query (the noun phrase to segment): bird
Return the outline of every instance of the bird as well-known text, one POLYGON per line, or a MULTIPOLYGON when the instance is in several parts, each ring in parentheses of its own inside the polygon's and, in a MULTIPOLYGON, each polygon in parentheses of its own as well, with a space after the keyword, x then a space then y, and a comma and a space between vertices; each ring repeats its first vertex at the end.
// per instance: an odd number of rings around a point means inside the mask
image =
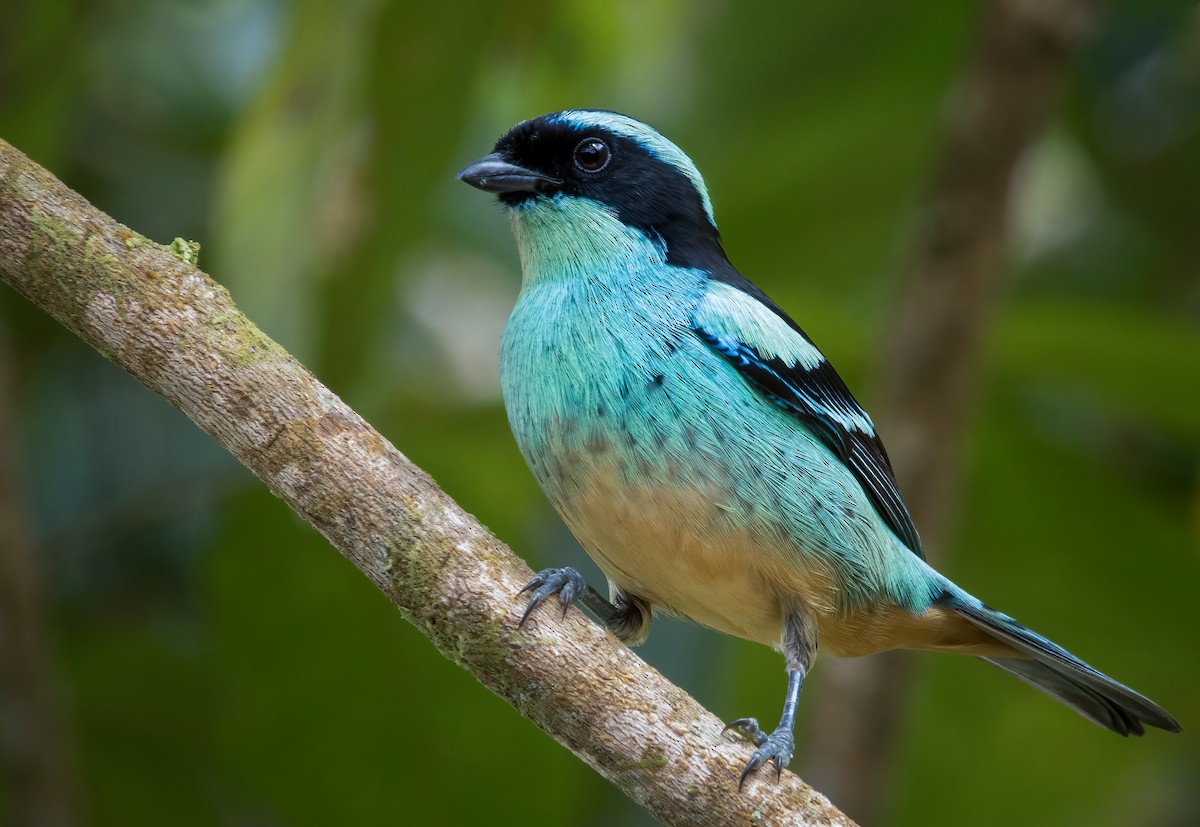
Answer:
POLYGON ((554 594, 566 610, 575 600, 592 611, 620 638, 633 646, 645 640, 658 611, 781 651, 788 678, 780 724, 768 733, 750 716, 725 726, 755 746, 737 784, 771 763, 777 779, 795 751, 794 725, 799 695, 819 649, 846 658, 901 648, 971 654, 1046 693, 1119 735, 1143 735, 1146 725, 1180 733, 1181 726, 1166 710, 957 586, 929 564, 876 427, 826 357, 790 315, 732 265, 724 252, 708 190, 696 165, 680 148, 644 122, 609 110, 576 108, 521 121, 499 138, 491 152, 463 169, 457 179, 496 196, 509 216, 521 264, 522 286, 500 342, 501 387, 510 427, 527 465, 555 510, 608 580, 607 600, 572 566, 542 569, 521 592, 531 592, 519 626, 554 594))

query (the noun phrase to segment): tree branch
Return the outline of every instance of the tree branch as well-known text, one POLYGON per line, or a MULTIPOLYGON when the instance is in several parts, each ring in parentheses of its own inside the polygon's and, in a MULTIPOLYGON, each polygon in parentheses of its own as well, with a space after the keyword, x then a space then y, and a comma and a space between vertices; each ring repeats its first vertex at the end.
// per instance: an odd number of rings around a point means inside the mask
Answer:
POLYGON ((196 268, 102 213, 0 139, 0 277, 80 337, 173 404, 234 455, 360 569, 437 648, 664 822, 671 825, 852 824, 830 802, 789 772, 777 783, 765 772, 741 795, 736 784, 750 747, 721 736, 721 722, 577 610, 560 622, 555 612, 540 612, 522 632, 515 629, 520 607, 515 595, 531 575, 529 568, 360 417, 238 311, 226 290, 196 268))

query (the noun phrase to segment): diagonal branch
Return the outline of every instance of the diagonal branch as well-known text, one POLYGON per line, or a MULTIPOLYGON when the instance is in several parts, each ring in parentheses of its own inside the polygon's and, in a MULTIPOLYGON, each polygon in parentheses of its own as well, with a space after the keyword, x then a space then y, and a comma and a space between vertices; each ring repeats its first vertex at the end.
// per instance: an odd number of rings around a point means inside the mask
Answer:
POLYGON ((851 824, 829 801, 789 773, 777 784, 766 774, 744 794, 737 793, 737 781, 748 747, 720 737, 721 722, 581 613, 572 611, 564 621, 544 612, 518 632, 516 592, 531 575, 527 567, 393 446, 237 310, 227 291, 199 270, 102 213, 0 139, 0 277, 149 388, 162 395, 234 455, 360 569, 437 648, 668 825, 851 824))

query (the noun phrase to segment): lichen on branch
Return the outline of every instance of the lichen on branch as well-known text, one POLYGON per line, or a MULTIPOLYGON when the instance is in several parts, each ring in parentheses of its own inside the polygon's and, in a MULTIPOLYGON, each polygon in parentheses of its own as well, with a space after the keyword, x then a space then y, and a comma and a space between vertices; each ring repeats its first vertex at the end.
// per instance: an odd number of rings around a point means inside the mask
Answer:
POLYGON ((852 823, 818 793, 788 772, 777 784, 767 773, 739 795, 737 781, 749 747, 721 735, 721 722, 580 612, 540 614, 519 631, 516 593, 531 575, 527 566, 304 367, 238 311, 228 292, 189 262, 193 248, 156 245, 102 213, 4 141, 0 139, 0 277, 154 392, 161 394, 234 455, 365 574, 437 648, 668 825, 848 825, 852 823))

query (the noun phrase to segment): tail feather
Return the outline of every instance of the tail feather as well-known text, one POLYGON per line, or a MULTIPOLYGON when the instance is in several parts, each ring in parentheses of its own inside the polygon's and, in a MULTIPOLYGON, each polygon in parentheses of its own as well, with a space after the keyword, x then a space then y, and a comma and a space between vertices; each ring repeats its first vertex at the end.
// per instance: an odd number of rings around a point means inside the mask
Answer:
POLYGON ((1180 724, 1164 709, 1138 693, 1103 674, 1057 645, 1007 616, 987 606, 965 593, 948 591, 939 602, 997 639, 1009 645, 1019 654, 1012 658, 980 658, 1054 697, 1101 726, 1124 736, 1145 734, 1144 724, 1173 732, 1181 732, 1180 724))
POLYGON ((1090 687, 1063 676, 1045 665, 1035 660, 979 658, 990 664, 1049 694, 1101 726, 1122 735, 1143 735, 1145 730, 1140 721, 1124 708, 1090 687))

